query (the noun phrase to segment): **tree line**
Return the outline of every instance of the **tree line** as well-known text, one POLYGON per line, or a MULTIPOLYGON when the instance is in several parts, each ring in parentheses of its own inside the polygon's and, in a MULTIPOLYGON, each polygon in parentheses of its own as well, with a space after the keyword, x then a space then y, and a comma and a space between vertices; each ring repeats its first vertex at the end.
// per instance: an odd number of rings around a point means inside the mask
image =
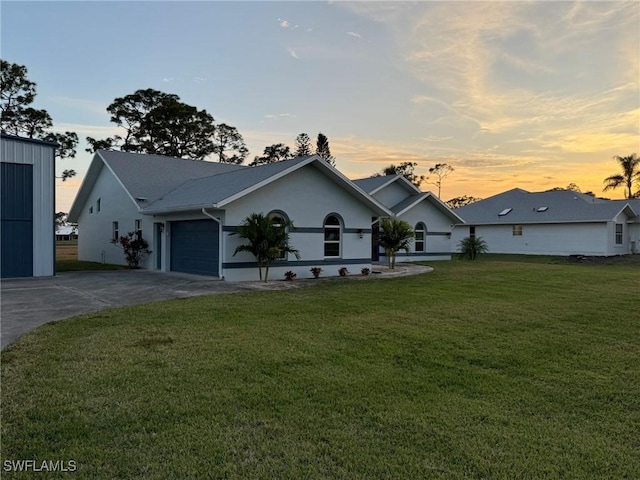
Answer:
MULTIPOLYGON (((237 128, 225 123, 216 124, 213 116, 205 110, 182 102, 178 95, 166 93, 149 88, 138 90, 131 94, 116 98, 106 109, 110 116, 110 121, 122 129, 122 134, 102 139, 86 137, 88 153, 93 153, 99 149, 115 149, 128 152, 154 154, 202 160, 211 157, 222 163, 242 164, 249 153, 243 138, 237 128)), ((53 120, 46 110, 32 107, 36 94, 36 84, 27 78, 27 67, 0 60, 1 89, 0 106, 2 132, 57 143, 56 158, 75 158, 78 141, 77 133, 69 131, 62 133, 52 132, 53 120)), ((282 143, 265 146, 262 155, 257 156, 247 165, 254 166, 281 161, 296 157, 316 154, 335 167, 335 158, 331 153, 328 137, 319 132, 313 149, 311 137, 306 133, 300 133, 295 139, 293 149, 282 143)), ((635 153, 627 156, 613 156, 623 171, 605 178, 603 191, 624 187, 626 198, 640 198, 640 159, 635 153)), ((424 182, 436 185, 440 197, 444 179, 453 172, 454 168, 445 163, 439 163, 430 168, 428 176, 415 174, 416 162, 404 162, 397 165, 390 165, 374 175, 402 175, 418 188, 424 182)), ((453 209, 481 199, 464 195, 446 201, 453 209)), ((61 177, 63 181, 77 174, 73 169, 63 170, 61 177)))

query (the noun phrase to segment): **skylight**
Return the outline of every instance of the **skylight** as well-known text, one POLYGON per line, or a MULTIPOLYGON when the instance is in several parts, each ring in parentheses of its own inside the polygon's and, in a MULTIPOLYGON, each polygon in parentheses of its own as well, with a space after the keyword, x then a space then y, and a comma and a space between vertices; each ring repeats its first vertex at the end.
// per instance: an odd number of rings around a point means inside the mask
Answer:
POLYGON ((543 212, 547 211, 549 207, 547 206, 540 206, 542 207, 538 207, 536 211, 539 212, 543 212))
POLYGON ((505 209, 501 211, 498 215, 500 216, 504 216, 511 212, 512 210, 512 208, 505 208, 505 209))

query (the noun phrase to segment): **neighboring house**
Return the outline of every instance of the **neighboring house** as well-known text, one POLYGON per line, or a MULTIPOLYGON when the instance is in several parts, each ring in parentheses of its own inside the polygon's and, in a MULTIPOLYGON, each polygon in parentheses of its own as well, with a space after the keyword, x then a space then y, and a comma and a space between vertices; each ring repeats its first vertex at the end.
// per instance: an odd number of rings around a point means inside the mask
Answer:
MULTIPOLYGON (((394 216, 409 223, 414 230, 415 236, 410 253, 402 251, 398 253, 398 258, 412 261, 431 260, 451 260, 451 240, 452 228, 454 224, 463 223, 462 219, 451 209, 430 192, 422 192, 402 175, 389 175, 371 177, 353 181, 357 185, 392 212, 394 216)), ((372 247, 372 255, 375 260, 384 255, 384 250, 379 248, 375 242, 375 235, 372 247)), ((374 222, 374 235, 377 234, 377 224, 374 222)))
POLYGON ((56 241, 70 241, 78 239, 78 231, 76 226, 68 225, 61 225, 56 228, 55 236, 56 234, 56 241))
POLYGON ((57 144, 8 135, 1 133, 0 178, 0 222, 0 243, 1 247, 0 278, 43 276, 52 276, 55 272, 54 217, 55 193, 55 152, 57 144))
POLYGON ((282 278, 289 269, 301 277, 311 277, 310 266, 323 267, 323 275, 336 275, 343 265, 354 273, 371 266, 370 244, 372 235, 371 218, 392 215, 384 206, 368 195, 317 155, 253 167, 141 154, 101 150, 96 153, 69 213, 69 221, 78 223, 80 231, 78 254, 79 260, 124 264, 123 250, 110 242, 128 232, 137 232, 149 242, 152 253, 145 258, 143 268, 199 274, 234 280, 257 280, 257 266, 254 256, 244 252, 233 255, 235 248, 245 241, 231 234, 250 213, 262 213, 292 220, 294 227, 290 232, 291 244, 301 252, 299 261, 292 254, 271 266, 270 278, 282 278))
POLYGON ((482 237, 486 242, 490 253, 557 255, 581 255, 608 256, 637 253, 640 248, 640 200, 605 200, 568 190, 533 193, 517 188, 454 210, 465 221, 465 225, 457 225, 453 232, 454 247, 458 245, 459 241, 468 236, 482 237))

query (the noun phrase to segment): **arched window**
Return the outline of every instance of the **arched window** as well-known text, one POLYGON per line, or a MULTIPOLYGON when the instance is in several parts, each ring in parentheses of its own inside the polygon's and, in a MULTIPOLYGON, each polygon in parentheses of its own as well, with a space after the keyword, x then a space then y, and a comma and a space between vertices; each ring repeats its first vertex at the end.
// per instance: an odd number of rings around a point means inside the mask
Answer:
MULTIPOLYGON (((277 228, 281 228, 285 229, 284 225, 286 224, 288 219, 285 213, 280 211, 272 211, 266 216, 272 221, 273 225, 277 228)), ((279 258, 281 260, 287 260, 287 252, 282 252, 279 258)))
POLYGON ((330 215, 325 219, 324 226, 324 257, 340 257, 341 253, 341 234, 342 226, 339 218, 335 215, 330 215))
POLYGON ((415 252, 424 252, 425 250, 426 227, 424 223, 420 222, 416 224, 414 229, 415 237, 415 243, 414 241, 415 248, 415 252))

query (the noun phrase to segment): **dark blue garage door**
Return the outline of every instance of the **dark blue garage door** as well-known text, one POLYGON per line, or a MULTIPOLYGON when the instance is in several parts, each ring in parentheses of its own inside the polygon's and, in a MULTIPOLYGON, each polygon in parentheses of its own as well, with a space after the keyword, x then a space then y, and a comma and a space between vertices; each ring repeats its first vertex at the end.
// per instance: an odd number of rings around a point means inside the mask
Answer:
POLYGON ((32 165, 18 164, 2 162, 0 174, 1 183, 0 188, 0 243, 1 247, 0 278, 29 277, 33 275, 33 176, 32 165))
POLYGON ((193 221, 181 221, 171 222, 171 271, 212 276, 219 276, 219 224, 213 220, 195 220, 193 221))

